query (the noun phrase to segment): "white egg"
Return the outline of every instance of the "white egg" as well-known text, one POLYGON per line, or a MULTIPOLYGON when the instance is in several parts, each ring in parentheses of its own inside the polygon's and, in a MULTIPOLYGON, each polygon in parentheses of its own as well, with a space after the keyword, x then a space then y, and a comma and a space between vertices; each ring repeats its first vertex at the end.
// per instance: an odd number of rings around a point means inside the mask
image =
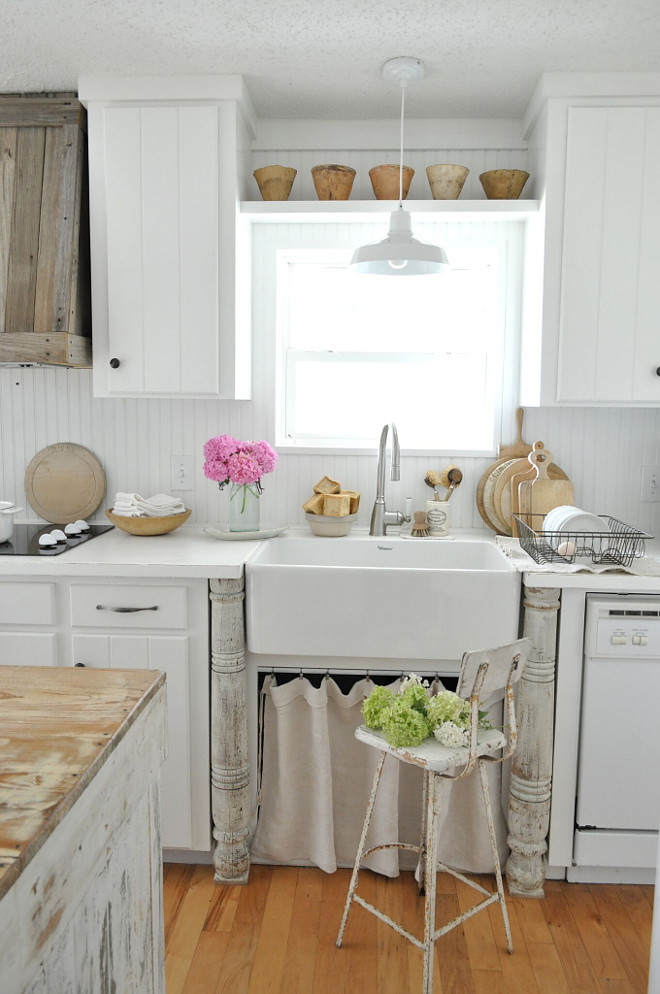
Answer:
POLYGON ((81 532, 86 532, 90 530, 89 524, 83 519, 78 519, 75 524, 81 532))
POLYGON ((66 540, 66 536, 64 532, 60 529, 55 529, 49 534, 58 542, 66 540))
POLYGON ((77 523, 70 523, 65 526, 64 531, 66 535, 75 536, 80 535, 81 531, 77 523))
POLYGON ((557 551, 560 555, 568 557, 576 554, 576 547, 575 543, 569 540, 561 543, 557 548, 557 551))
POLYGON ((56 545, 57 541, 52 534, 47 533, 39 536, 39 546, 44 547, 51 547, 56 545))

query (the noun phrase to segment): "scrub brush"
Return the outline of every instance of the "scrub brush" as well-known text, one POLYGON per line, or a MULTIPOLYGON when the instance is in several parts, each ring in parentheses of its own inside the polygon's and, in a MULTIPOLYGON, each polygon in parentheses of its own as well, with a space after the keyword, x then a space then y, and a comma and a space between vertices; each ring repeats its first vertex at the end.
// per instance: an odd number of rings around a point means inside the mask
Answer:
POLYGON ((456 487, 460 486, 463 476, 462 472, 458 467, 450 466, 439 475, 440 484, 446 488, 446 492, 444 500, 449 500, 456 487))
POLYGON ((423 538, 429 536, 429 530, 427 524, 425 512, 419 511, 414 513, 414 521, 411 530, 411 535, 414 537, 419 537, 423 538))
POLYGON ((440 497, 437 488, 443 485, 448 488, 450 482, 443 483, 443 479, 441 475, 429 469, 426 474, 424 480, 425 484, 433 489, 434 493, 434 500, 439 501, 440 497))

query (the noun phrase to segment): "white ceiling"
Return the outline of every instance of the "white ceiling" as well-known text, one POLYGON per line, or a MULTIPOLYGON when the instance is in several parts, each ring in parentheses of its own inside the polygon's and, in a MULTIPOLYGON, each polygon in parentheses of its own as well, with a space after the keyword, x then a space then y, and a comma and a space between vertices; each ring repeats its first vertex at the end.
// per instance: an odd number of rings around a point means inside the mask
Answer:
POLYGON ((379 69, 388 58, 412 55, 426 63, 427 77, 410 87, 406 116, 425 118, 499 117, 520 118, 542 71, 641 72, 660 70, 660 2, 653 0, 407 0, 148 0, 0 0, 0 92, 75 91, 80 75, 151 75, 237 73, 243 75, 260 118, 344 118, 396 117, 399 111, 398 86, 382 81, 379 69))

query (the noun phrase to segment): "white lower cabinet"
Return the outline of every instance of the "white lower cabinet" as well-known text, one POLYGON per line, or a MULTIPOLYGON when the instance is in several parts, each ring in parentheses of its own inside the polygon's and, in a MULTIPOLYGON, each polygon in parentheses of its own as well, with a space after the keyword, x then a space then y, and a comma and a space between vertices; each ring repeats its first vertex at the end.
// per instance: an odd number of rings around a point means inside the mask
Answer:
POLYGON ((198 579, 180 581, 125 578, 106 579, 102 582, 59 579, 46 583, 31 583, 19 579, 0 582, 0 627, 0 664, 83 666, 118 669, 149 669, 165 671, 168 715, 168 756, 162 768, 162 845, 169 850, 211 851, 209 699, 209 604, 207 580, 198 579))
POLYGON ((54 666, 58 664, 57 645, 57 623, 56 586, 55 582, 38 582, 22 580, 8 580, 0 582, 0 665, 17 665, 54 666))

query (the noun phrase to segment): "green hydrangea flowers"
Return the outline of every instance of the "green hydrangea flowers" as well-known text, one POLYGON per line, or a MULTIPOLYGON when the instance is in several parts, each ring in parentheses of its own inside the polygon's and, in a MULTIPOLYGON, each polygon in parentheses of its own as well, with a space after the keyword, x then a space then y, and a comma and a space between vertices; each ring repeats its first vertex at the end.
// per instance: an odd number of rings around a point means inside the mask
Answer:
MULTIPOLYGON (((430 698, 428 691, 428 682, 411 673, 402 682, 397 694, 382 686, 376 686, 363 703, 362 709, 365 725, 369 728, 382 731, 388 742, 395 747, 416 747, 433 734, 442 745, 452 748, 468 746, 469 740, 470 703, 451 691, 442 691, 430 698)), ((479 712, 479 728, 492 728, 484 712, 479 712)))

